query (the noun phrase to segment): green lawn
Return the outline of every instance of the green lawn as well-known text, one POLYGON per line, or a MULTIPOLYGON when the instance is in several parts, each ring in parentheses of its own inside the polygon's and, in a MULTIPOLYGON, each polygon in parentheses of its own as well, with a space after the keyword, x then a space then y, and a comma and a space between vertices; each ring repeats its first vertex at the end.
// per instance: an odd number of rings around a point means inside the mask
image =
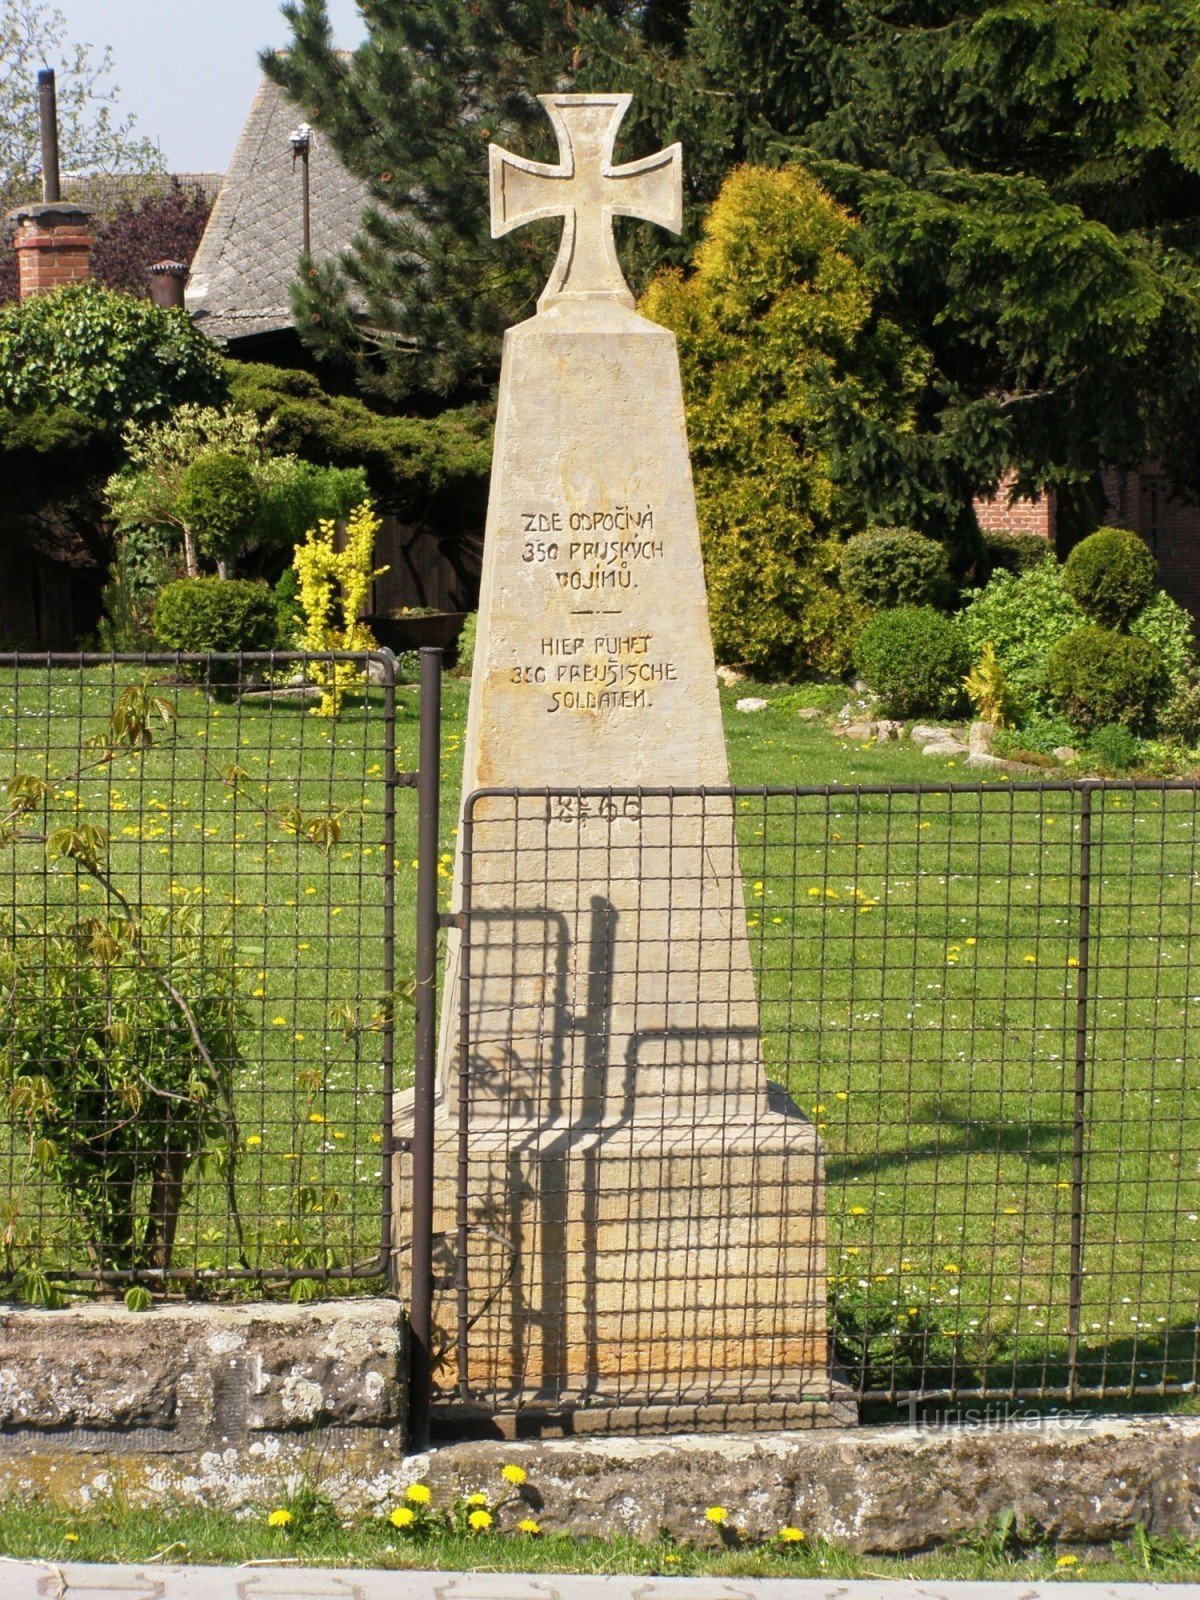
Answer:
MULTIPOLYGON (((872 1389, 929 1384, 1033 1389, 1063 1382, 1070 1264, 1079 934, 1080 803, 1078 793, 1025 791, 999 780, 966 793, 742 796, 736 806, 769 1065, 824 1133, 831 1277, 850 1361, 868 1359, 872 1389)), ((370 1262, 378 1247, 382 1035, 373 1023, 383 990, 384 726, 382 692, 372 691, 331 726, 295 701, 212 703, 192 686, 167 690, 179 710, 178 730, 75 781, 82 739, 103 727, 118 688, 104 671, 80 679, 67 670, 51 686, 37 671, 0 682, 0 763, 57 780, 52 823, 90 816, 109 829, 113 880, 137 903, 187 904, 203 929, 230 928, 242 962, 247 1064, 240 1070, 238 1182, 251 1265, 303 1270, 370 1262), (303 835, 309 821, 338 814, 340 834, 327 853, 303 835)), ((1083 1387, 1180 1387, 1197 1379, 1200 1184, 1195 1157, 1200 1106, 1188 1076, 1192 1003, 1200 1004, 1200 976, 1191 967, 1195 915, 1195 798, 1189 791, 1110 791, 1094 799, 1084 1155, 1084 1294, 1079 1346, 1083 1387)), ((962 783, 971 772, 902 743, 861 749, 795 717, 796 696, 767 690, 769 709, 749 716, 733 709, 750 684, 723 694, 732 779, 740 787, 962 783)), ((62 1265, 65 1210, 29 1161, 29 1140, 19 1129, 0 1150, 10 1264, 62 1265)), ((74 868, 48 870, 40 843, 9 847, 0 887, 11 913, 42 901, 85 908, 105 895, 74 868)), ((202 1273, 237 1254, 222 1172, 205 1171, 181 1228, 175 1262, 202 1273)), ((413 969, 415 794, 401 788, 396 801, 396 974, 401 985, 413 969)), ((443 853, 448 888, 467 686, 445 683, 443 853)), ((397 758, 401 769, 416 764, 416 689, 398 691, 397 758)), ((398 1012, 395 1080, 411 1081, 411 1014, 398 1012)))

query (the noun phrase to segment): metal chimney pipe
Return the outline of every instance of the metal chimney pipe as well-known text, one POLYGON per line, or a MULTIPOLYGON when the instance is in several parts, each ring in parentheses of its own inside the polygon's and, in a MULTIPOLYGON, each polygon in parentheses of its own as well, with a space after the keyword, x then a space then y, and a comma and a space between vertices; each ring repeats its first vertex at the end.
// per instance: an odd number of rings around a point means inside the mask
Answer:
POLYGON ((41 143, 43 203, 55 203, 61 200, 55 71, 51 69, 41 69, 38 74, 39 116, 41 143))

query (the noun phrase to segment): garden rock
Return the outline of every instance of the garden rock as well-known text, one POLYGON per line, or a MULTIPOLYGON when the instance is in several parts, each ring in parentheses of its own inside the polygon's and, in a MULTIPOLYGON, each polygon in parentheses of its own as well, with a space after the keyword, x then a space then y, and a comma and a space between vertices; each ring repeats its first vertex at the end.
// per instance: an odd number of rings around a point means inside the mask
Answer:
POLYGON ((878 731, 878 724, 872 721, 851 723, 844 729, 845 737, 856 742, 866 742, 876 738, 878 731))
POLYGON ((732 666, 721 665, 716 668, 716 675, 720 683, 727 688, 731 687, 744 680, 745 674, 732 666))
POLYGON ((913 742, 923 745, 949 740, 956 740, 961 738, 962 729, 956 727, 918 724, 911 727, 909 735, 913 742))
POLYGON ((878 743, 883 744, 897 740, 902 736, 904 725, 902 721, 890 720, 881 720, 876 726, 876 739, 878 743))
POLYGON ((1054 748, 1051 752, 1055 760, 1063 764, 1075 763, 1079 758, 1076 750, 1070 746, 1062 745, 1054 748))
POLYGON ((960 741, 952 739, 939 739, 923 746, 922 753, 927 756, 957 757, 968 753, 969 747, 960 741))
POLYGON ((991 753, 995 737, 996 728, 990 722, 978 720, 971 723, 969 731, 969 747, 971 752, 986 754, 991 753))
POLYGON ((812 707, 805 707, 798 710, 797 715, 798 719, 805 722, 815 722, 821 719, 823 714, 818 708, 812 707))
POLYGON ((748 713, 758 712, 766 709, 769 703, 765 698, 757 697, 746 697, 736 701, 736 708, 739 712, 748 713))
POLYGON ((982 768, 1006 771, 1010 773, 1023 774, 1037 773, 1041 769, 1031 764, 1006 759, 987 753, 968 754, 965 765, 974 768, 982 768))

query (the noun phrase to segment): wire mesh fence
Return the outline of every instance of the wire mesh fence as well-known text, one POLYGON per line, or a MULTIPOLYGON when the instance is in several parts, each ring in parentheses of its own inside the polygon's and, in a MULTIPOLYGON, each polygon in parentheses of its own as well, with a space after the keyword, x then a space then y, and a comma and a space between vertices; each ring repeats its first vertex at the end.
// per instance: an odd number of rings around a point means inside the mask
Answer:
POLYGON ((381 1273, 390 1259, 388 1140, 398 971, 411 971, 411 928, 397 958, 393 903, 396 842, 396 694, 390 657, 0 657, 0 1112, 0 1273, 33 1300, 61 1281, 77 1288, 135 1282, 197 1288, 214 1279, 320 1281, 381 1273), (335 671, 345 691, 339 716, 313 715, 335 671))
POLYGON ((462 929, 451 955, 458 1075, 442 1071, 458 1134, 454 1213, 440 1212, 447 1359, 441 1398, 499 1409, 536 1405, 758 1408, 842 1398, 888 1401, 952 1396, 1073 1398, 1179 1394, 1195 1389, 1200 1361, 1200 1107, 1195 1066, 1198 788, 1190 783, 1018 783, 880 788, 690 791, 483 791, 465 808, 462 929))

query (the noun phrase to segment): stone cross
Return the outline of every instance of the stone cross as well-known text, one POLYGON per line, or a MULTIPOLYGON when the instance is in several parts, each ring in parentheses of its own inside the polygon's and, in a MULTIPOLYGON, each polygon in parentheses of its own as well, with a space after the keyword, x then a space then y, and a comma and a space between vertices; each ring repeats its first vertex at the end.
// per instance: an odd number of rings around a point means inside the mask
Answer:
POLYGON ((634 299, 623 277, 614 246, 612 219, 617 216, 636 217, 678 234, 682 226, 682 150, 678 143, 652 156, 620 166, 612 165, 616 134, 632 98, 629 94, 600 95, 558 94, 538 97, 556 129, 560 158, 558 166, 526 160, 495 145, 490 146, 491 230, 494 239, 530 222, 562 216, 564 224, 557 260, 537 305, 542 312, 562 301, 614 300, 633 308, 634 299))

